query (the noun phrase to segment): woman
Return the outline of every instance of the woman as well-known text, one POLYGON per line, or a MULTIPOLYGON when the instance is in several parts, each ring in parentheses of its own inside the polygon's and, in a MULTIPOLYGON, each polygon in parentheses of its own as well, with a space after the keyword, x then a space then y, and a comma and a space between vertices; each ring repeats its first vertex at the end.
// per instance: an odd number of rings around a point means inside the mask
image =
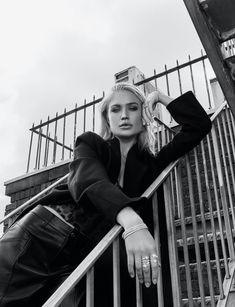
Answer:
MULTIPOLYGON (((74 160, 70 166, 70 175, 68 181, 69 190, 74 200, 79 206, 78 220, 81 232, 95 245, 110 228, 114 223, 119 223, 124 229, 123 235, 125 246, 121 247, 121 282, 122 306, 135 306, 135 281, 130 279, 127 275, 126 264, 130 276, 134 277, 136 273, 140 282, 145 284, 144 296, 145 306, 156 306, 156 290, 154 286, 157 282, 159 266, 158 257, 153 237, 152 207, 145 198, 139 197, 170 162, 177 159, 198 144, 211 128, 211 121, 192 93, 189 92, 174 100, 157 90, 150 94, 146 99, 143 93, 134 86, 129 84, 117 84, 103 100, 101 107, 101 137, 91 132, 86 133, 77 138, 74 154, 74 160), (149 149, 153 148, 148 127, 153 118, 154 111, 157 103, 163 104, 178 123, 182 125, 181 131, 158 153, 153 154, 149 149)), ((95 301, 98 306, 112 306, 112 271, 110 250, 96 265, 98 279, 95 290, 95 301)), ((172 306, 172 300, 165 219, 164 210, 160 204, 160 233, 162 256, 161 254, 164 285, 164 294, 165 306, 172 306)))
MULTIPOLYGON (((121 251, 121 292, 122 306, 135 306, 135 280, 130 278, 137 274, 140 282, 146 286, 143 292, 145 306, 156 306, 156 285, 158 277, 159 263, 153 236, 153 224, 151 207, 145 198, 139 197, 168 164, 196 146, 211 128, 210 120, 191 92, 189 92, 174 100, 157 90, 147 97, 135 86, 128 84, 117 84, 103 100, 101 107, 102 127, 100 136, 91 132, 84 133, 77 138, 74 153, 74 160, 70 165, 68 184, 59 186, 24 212, 10 228, 0 241, 0 306, 40 306, 86 255, 100 240, 114 224, 119 223, 124 229, 121 251), (150 151, 152 144, 148 127, 157 103, 165 105, 177 122, 182 125, 181 131, 158 153, 154 154, 150 151)), ((95 306, 112 306, 112 271, 110 249, 108 249, 95 265, 95 306)), ((162 271, 163 269, 165 306, 172 306, 167 243, 164 210, 160 210, 160 228, 162 271)), ((64 302, 64 306, 84 306, 84 301, 75 288, 64 302)))

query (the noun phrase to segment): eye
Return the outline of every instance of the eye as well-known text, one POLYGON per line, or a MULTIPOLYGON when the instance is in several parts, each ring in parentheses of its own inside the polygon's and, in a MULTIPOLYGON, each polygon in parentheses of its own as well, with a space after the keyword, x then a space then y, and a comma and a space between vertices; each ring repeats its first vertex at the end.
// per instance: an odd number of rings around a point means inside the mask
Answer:
POLYGON ((114 106, 110 108, 110 112, 116 113, 121 109, 117 106, 114 106))
POLYGON ((137 111, 139 109, 138 105, 133 104, 135 105, 130 105, 129 108, 129 110, 133 111, 137 111))

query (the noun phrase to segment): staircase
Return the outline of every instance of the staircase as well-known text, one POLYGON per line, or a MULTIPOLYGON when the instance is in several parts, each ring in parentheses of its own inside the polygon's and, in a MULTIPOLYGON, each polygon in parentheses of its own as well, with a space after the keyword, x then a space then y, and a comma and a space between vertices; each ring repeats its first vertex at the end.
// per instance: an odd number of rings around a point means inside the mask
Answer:
MULTIPOLYGON (((227 289, 228 284, 232 285, 234 268, 234 238, 235 232, 234 213, 235 193, 234 189, 235 159, 234 143, 235 129, 234 120, 230 110, 225 103, 212 117, 213 123, 212 132, 201 142, 199 146, 182 159, 169 166, 156 180, 145 193, 146 198, 153 196, 153 205, 155 209, 157 205, 155 194, 159 185, 163 183, 165 199, 170 254, 171 274, 173 288, 174 306, 226 306, 225 303, 231 298, 227 289), (221 137, 219 131, 221 125, 225 125, 223 131, 224 135, 227 130, 231 132, 229 141, 221 137)), ((118 259, 120 226, 115 226, 100 243, 44 305, 46 307, 57 306, 73 286, 86 274, 87 278, 87 306, 95 306, 93 299, 93 285, 96 259, 101 256, 105 249, 111 244, 113 245, 114 261, 113 265, 114 275, 114 306, 120 306, 119 298, 120 285, 118 259)), ((137 280, 137 306, 142 306, 141 293, 141 287, 137 280)), ((156 222, 155 237, 158 248, 159 242, 157 227, 157 216, 155 216, 156 222)), ((160 276, 158 287, 159 293, 161 293, 161 281, 164 276, 160 276)), ((159 294, 159 306, 165 306, 159 294)))

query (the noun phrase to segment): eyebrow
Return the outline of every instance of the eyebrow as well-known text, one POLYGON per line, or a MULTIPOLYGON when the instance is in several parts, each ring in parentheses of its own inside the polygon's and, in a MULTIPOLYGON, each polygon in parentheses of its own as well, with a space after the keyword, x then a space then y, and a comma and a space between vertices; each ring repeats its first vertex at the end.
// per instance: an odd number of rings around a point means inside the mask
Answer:
MULTIPOLYGON (((132 104, 136 105, 140 105, 140 103, 136 102, 130 102, 125 105, 134 105, 132 104)), ((113 104, 109 107, 115 106, 119 106, 122 104, 115 103, 117 104, 113 104)))

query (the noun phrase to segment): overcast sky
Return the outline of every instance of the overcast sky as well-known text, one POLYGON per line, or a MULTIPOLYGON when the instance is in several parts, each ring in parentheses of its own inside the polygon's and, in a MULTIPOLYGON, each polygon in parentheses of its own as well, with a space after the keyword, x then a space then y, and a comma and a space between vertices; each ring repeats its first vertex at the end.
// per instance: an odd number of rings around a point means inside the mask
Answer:
POLYGON ((57 111, 62 114, 64 108, 72 109, 76 103, 82 104, 85 97, 90 101, 93 95, 101 96, 102 92, 113 84, 115 73, 133 65, 137 66, 146 76, 152 75, 154 67, 159 71, 163 70, 165 63, 170 67, 174 67, 177 59, 182 63, 188 60, 188 53, 192 58, 199 57, 202 47, 193 25, 182 0, 28 0, 0 0, 0 138, 1 142, 0 161, 0 217, 2 217, 5 205, 9 203, 9 198, 5 196, 4 182, 25 173, 30 134, 29 129, 34 121, 37 125, 41 118, 44 122, 49 114, 52 118, 57 111))

